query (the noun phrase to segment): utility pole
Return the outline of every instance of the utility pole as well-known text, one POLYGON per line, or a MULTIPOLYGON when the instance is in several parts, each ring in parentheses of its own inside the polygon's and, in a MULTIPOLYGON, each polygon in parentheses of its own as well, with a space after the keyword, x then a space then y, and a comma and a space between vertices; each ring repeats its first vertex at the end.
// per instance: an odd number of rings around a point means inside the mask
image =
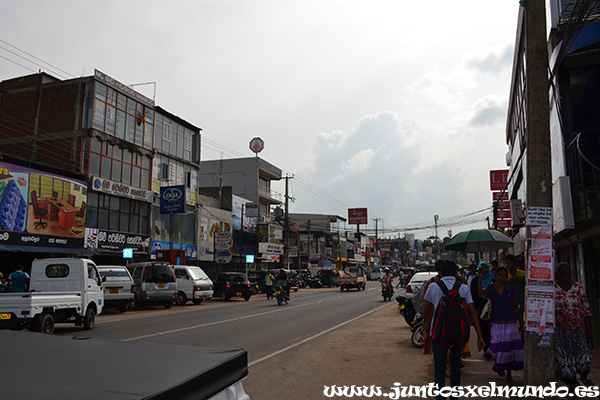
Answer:
POLYGON ((375 255, 376 259, 379 260, 378 243, 378 221, 381 219, 377 218, 372 219, 374 220, 376 224, 375 241, 375 247, 374 245, 375 255))
POLYGON ((284 265, 287 270, 289 267, 289 209, 289 200, 290 198, 288 194, 289 179, 293 179, 293 175, 292 177, 286 175, 285 180, 285 203, 284 226, 284 265))
MULTIPOLYGON (((525 50, 526 104, 526 146, 527 150, 526 173, 526 195, 527 207, 552 207, 551 144, 550 146, 548 53, 546 33, 546 15, 545 0, 528 0, 520 2, 524 8, 525 50)), ((524 376, 526 385, 544 385, 556 379, 555 372, 555 350, 554 335, 550 334, 550 347, 543 347, 538 345, 542 338, 535 333, 525 331, 524 338, 525 345, 524 362, 524 376)), ((531 243, 531 229, 527 227, 528 248, 531 243)))

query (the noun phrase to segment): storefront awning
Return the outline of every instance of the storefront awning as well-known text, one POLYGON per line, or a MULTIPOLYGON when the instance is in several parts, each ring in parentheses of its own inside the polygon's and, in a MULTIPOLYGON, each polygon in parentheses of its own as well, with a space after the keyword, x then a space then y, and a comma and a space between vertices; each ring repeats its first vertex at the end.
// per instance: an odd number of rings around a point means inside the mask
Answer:
POLYGON ((83 255, 88 256, 97 254, 93 250, 81 248, 63 248, 57 247, 39 246, 33 246, 10 244, 0 244, 0 251, 22 252, 35 253, 51 253, 64 254, 83 255))

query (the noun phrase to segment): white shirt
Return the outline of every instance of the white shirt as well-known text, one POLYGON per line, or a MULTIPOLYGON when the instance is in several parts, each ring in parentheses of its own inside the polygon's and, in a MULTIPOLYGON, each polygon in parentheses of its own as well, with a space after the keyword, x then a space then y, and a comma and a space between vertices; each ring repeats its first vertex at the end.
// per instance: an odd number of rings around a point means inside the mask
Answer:
MULTIPOLYGON (((433 304, 434 308, 433 315, 435 315, 435 311, 437 307, 444 295, 441 289, 436 282, 432 282, 429 286, 425 294, 424 299, 429 302, 433 304)), ((460 296, 464 298, 467 304, 473 303, 473 301, 469 287, 465 284, 461 284, 459 288, 459 292, 460 296)), ((453 276, 446 276, 441 278, 439 282, 443 282, 450 291, 456 282, 456 278, 453 276)), ((433 328, 433 324, 431 324, 431 328, 433 328)))

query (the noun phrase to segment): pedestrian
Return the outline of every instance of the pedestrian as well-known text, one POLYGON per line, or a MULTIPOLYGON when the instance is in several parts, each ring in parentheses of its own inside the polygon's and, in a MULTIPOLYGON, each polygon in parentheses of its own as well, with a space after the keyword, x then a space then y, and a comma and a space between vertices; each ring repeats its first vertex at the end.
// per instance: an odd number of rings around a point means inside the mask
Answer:
POLYGON ((30 276, 24 271, 24 267, 20 264, 15 271, 11 273, 8 277, 8 285, 11 292, 27 292, 30 276))
POLYGON ((515 289, 517 305, 522 318, 525 311, 525 287, 526 275, 525 271, 521 269, 517 269, 515 256, 511 254, 507 254, 504 259, 504 265, 508 271, 508 276, 506 282, 507 284, 512 285, 515 289))
POLYGON ((487 351, 491 342, 491 328, 489 319, 482 319, 481 315, 483 307, 488 298, 486 295, 479 295, 478 286, 479 288, 479 280, 482 280, 482 287, 485 287, 493 281, 493 274, 489 271, 485 262, 481 262, 478 269, 474 263, 476 274, 471 281, 470 286, 469 284, 471 294, 473 299, 473 303, 478 316, 480 317, 480 325, 483 338, 485 343, 484 350, 487 351))
POLYGON ((404 273, 400 268, 398 275, 399 280, 396 286, 396 290, 397 289, 400 287, 405 287, 405 277, 404 273))
POLYGON ((477 265, 473 263, 471 264, 470 264, 468 268, 467 279, 467 284, 470 288, 472 280, 477 276, 477 265))
POLYGON ((271 271, 267 271, 265 278, 265 285, 266 289, 267 299, 272 299, 273 297, 273 286, 275 281, 275 277, 272 275, 271 271))
POLYGON ((556 371, 559 378, 573 390, 575 386, 580 386, 576 374, 579 373, 584 384, 590 384, 587 376, 591 369, 592 343, 591 314, 589 304, 585 290, 581 284, 573 281, 569 263, 561 262, 556 266, 555 299, 555 329, 556 351, 556 371))
MULTIPOLYGON (((464 284, 455 285, 457 281, 456 275, 458 267, 453 261, 444 261, 440 267, 441 279, 434 284, 430 284, 425 295, 424 320, 424 329, 431 334, 434 359, 435 378, 435 382, 439 389, 446 386, 446 363, 449 355, 450 363, 450 386, 455 387, 460 386, 461 380, 460 372, 461 364, 461 354, 464 344, 459 343, 447 343, 437 339, 432 326, 432 315, 438 315, 438 318, 449 318, 451 317, 436 314, 437 307, 441 307, 441 300, 445 297, 441 285, 445 285, 448 291, 458 290, 458 294, 457 298, 464 299, 467 308, 468 314, 473 322, 478 338, 478 350, 481 351, 485 345, 482 337, 478 318, 473 303, 469 288, 464 284)), ((437 320, 435 324, 446 323, 459 326, 461 321, 441 321, 437 320)), ((444 398, 438 394, 437 399, 444 398)), ((466 329, 470 330, 468 323, 466 329)))
POLYGON ((495 273, 499 265, 497 260, 492 260, 490 264, 491 264, 491 270, 492 274, 496 274, 495 273))
POLYGON ((523 320, 517 306, 515 288, 507 284, 508 270, 504 267, 498 267, 496 272, 495 283, 491 283, 483 288, 481 284, 482 280, 478 280, 478 293, 488 295, 492 302, 491 321, 491 343, 483 357, 496 360, 492 368, 500 377, 505 377, 508 384, 512 383, 512 370, 523 370, 523 363, 524 347, 522 338, 523 330, 523 320))

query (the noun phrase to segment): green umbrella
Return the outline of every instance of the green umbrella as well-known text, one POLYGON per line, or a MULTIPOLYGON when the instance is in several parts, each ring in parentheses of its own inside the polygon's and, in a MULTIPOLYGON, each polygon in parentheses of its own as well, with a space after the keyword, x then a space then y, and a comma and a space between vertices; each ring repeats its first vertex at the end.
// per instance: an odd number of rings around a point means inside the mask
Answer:
POLYGON ((445 248, 449 250, 459 251, 468 253, 485 252, 491 252, 510 247, 514 244, 511 238, 499 231, 484 229, 475 229, 458 233, 445 244, 445 248))

